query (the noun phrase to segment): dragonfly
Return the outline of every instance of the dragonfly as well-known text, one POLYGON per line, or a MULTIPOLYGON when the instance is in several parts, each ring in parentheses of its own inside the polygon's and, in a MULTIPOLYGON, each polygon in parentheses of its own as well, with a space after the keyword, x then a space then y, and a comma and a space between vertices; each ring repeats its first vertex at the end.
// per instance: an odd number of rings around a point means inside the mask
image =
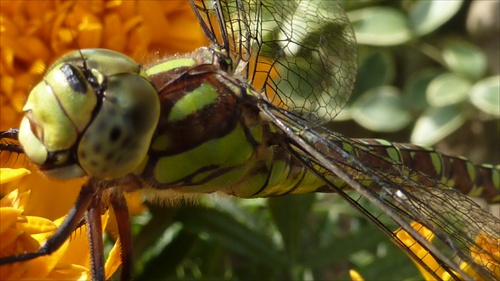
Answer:
POLYGON ((122 248, 122 281, 133 277, 131 226, 124 193, 140 190, 149 196, 164 198, 218 192, 241 198, 258 198, 317 192, 336 193, 368 219, 436 279, 443 278, 410 249, 385 221, 391 220, 412 237, 454 279, 498 279, 498 255, 479 241, 478 237, 500 238, 500 220, 481 208, 468 195, 481 197, 492 203, 500 203, 500 170, 498 166, 474 164, 464 158, 445 155, 430 148, 373 139, 352 139, 321 126, 337 115, 347 103, 355 82, 357 66, 356 41, 350 24, 343 10, 332 1, 190 1, 194 13, 211 45, 188 54, 164 59, 154 64, 144 67, 122 54, 105 49, 84 49, 63 56, 49 68, 43 80, 33 88, 23 109, 25 114, 19 128, 1 132, 2 152, 24 153, 49 176, 62 179, 80 177, 86 178, 76 202, 62 225, 37 252, 0 258, 0 264, 26 261, 54 252, 83 223, 88 224, 91 247, 91 269, 94 280, 104 280, 104 264, 100 218, 104 197, 116 215, 122 248), (413 227, 414 221, 431 231, 440 243, 431 243, 413 227), (473 276, 460 266, 465 263, 472 268, 473 276), (368 201, 377 211, 365 207, 360 201, 368 201))

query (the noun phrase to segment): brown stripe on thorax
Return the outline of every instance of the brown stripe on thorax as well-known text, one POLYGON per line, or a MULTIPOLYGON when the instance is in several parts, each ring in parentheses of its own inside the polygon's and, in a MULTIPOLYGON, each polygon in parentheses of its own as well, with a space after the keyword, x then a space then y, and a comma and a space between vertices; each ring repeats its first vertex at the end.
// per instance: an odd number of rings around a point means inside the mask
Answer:
POLYGON ((173 154, 188 150, 208 140, 220 137, 226 134, 234 128, 238 122, 240 113, 237 104, 239 101, 234 92, 234 87, 230 86, 231 81, 222 81, 221 76, 217 74, 219 68, 214 65, 203 65, 186 72, 175 80, 168 83, 169 87, 163 87, 159 92, 161 108, 161 113, 155 137, 167 134, 170 138, 168 149, 154 152, 159 156, 173 154), (218 94, 217 100, 183 119, 175 121, 169 121, 169 115, 173 106, 183 97, 204 84, 208 84, 215 88, 218 94))

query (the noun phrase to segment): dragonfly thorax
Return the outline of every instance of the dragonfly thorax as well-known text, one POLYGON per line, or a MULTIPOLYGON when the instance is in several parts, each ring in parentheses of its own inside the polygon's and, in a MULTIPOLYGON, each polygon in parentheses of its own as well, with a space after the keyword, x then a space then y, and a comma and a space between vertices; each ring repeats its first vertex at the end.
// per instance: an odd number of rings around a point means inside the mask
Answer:
POLYGON ((43 80, 34 87, 23 110, 25 115, 21 124, 19 139, 28 157, 49 175, 59 178, 72 178, 87 175, 104 179, 118 178, 130 173, 139 166, 145 157, 154 131, 158 121, 160 109, 156 90, 146 77, 141 67, 131 59, 126 56, 113 51, 98 49, 88 49, 68 54, 54 63, 48 70, 43 80))

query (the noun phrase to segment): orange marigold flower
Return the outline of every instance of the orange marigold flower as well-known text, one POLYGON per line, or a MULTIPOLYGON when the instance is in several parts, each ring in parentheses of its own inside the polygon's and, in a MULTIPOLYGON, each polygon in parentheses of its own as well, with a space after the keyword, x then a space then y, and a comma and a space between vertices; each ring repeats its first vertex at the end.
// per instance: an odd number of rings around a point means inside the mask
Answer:
POLYGON ((77 48, 107 48, 124 53, 137 60, 142 60, 150 53, 169 54, 192 51, 196 48, 207 44, 204 36, 187 1, 73 1, 0 1, 0 58, 1 72, 0 83, 2 115, 0 130, 18 126, 26 95, 39 79, 49 65, 62 55, 77 48))

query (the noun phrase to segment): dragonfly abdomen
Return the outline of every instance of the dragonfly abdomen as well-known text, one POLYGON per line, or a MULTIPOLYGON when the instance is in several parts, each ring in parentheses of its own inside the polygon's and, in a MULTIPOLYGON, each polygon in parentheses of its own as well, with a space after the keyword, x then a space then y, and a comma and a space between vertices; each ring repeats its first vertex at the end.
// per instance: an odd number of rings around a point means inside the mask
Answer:
MULTIPOLYGON (((401 163, 413 171, 417 171, 432 179, 437 180, 469 196, 483 198, 490 203, 496 203, 500 202, 500 170, 498 166, 489 165, 485 164, 481 165, 477 165, 463 157, 450 156, 439 152, 430 147, 425 147, 412 144, 392 143, 384 140, 370 139, 355 139, 354 141, 365 145, 379 156, 377 159, 371 154, 356 152, 362 161, 375 165, 380 162, 380 156, 384 156, 395 162, 401 163)), ((419 180, 426 180, 422 177, 418 176, 419 180)))

